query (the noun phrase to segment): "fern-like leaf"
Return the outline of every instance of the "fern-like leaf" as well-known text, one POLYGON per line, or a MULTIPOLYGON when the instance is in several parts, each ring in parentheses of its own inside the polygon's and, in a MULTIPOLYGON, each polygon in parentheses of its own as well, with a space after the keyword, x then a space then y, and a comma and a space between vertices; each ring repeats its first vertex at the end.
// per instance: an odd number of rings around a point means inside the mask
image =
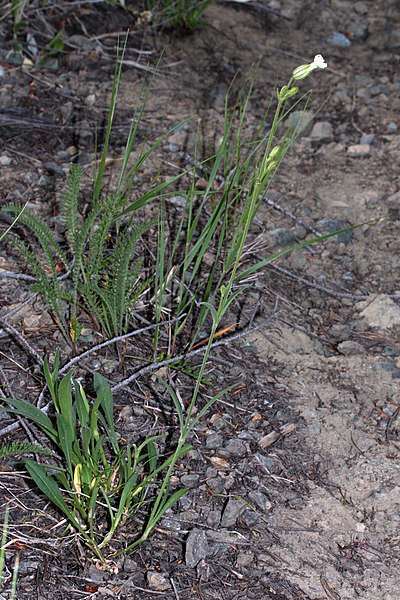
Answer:
POLYGON ((87 279, 95 283, 98 283, 101 276, 101 272, 106 260, 107 240, 108 235, 115 217, 115 208, 108 198, 105 202, 100 213, 99 214, 96 207, 93 208, 97 213, 96 218, 98 217, 96 224, 96 229, 88 236, 89 240, 89 248, 87 260, 87 279))
POLYGON ((112 321, 114 325, 114 335, 120 335, 126 331, 128 324, 130 311, 132 307, 132 298, 133 290, 137 283, 139 276, 141 265, 141 261, 137 261, 133 267, 132 262, 132 257, 139 238, 150 228, 153 222, 146 222, 139 225, 130 231, 119 235, 112 258, 110 280, 110 294, 112 317, 112 321))
POLYGON ((78 204, 81 180, 83 172, 81 166, 77 164, 72 164, 66 183, 66 188, 62 200, 62 214, 64 219, 67 238, 70 244, 72 253, 76 260, 76 249, 80 229, 78 221, 78 204))
MULTIPOLYGON (((44 220, 39 217, 26 208, 19 219, 19 224, 23 224, 31 229, 36 236, 44 252, 50 266, 55 274, 55 266, 56 262, 54 258, 60 259, 67 268, 68 268, 67 260, 65 254, 56 239, 53 232, 47 225, 44 220)), ((1 210, 14 213, 19 213, 21 210, 21 206, 10 204, 5 207, 1 210)))
POLYGON ((52 452, 48 449, 38 444, 33 443, 26 441, 15 441, 8 444, 0 444, 0 459, 11 457, 22 454, 33 453, 48 455, 52 455, 52 452))
POLYGON ((19 251, 26 261, 29 268, 37 280, 31 287, 32 291, 38 292, 41 296, 43 301, 55 318, 64 336, 66 336, 65 328, 63 326, 62 310, 60 304, 60 299, 63 297, 64 293, 56 276, 49 278, 44 268, 39 261, 36 255, 28 245, 20 239, 11 237, 10 241, 19 251))

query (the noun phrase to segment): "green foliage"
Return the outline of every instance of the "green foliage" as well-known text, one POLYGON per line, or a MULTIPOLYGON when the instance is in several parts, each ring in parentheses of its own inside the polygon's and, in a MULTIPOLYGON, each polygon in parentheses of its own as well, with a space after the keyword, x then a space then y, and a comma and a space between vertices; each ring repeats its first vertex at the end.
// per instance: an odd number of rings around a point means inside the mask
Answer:
POLYGON ((210 2, 210 0, 146 0, 146 8, 153 13, 153 21, 158 25, 166 25, 177 29, 192 30, 198 27, 200 23, 200 19, 202 14, 210 2))
MULTIPOLYGON (((116 228, 115 222, 124 202, 124 197, 119 189, 115 194, 100 198, 99 172, 97 176, 93 204, 85 218, 79 216, 79 200, 82 172, 80 165, 72 165, 67 181, 65 193, 62 200, 62 211, 65 227, 65 240, 72 258, 70 265, 64 250, 56 240, 54 234, 44 221, 27 209, 20 217, 19 221, 33 232, 43 251, 43 262, 31 246, 18 238, 13 238, 13 242, 25 259, 36 280, 32 288, 40 294, 66 338, 76 344, 81 328, 78 318, 79 307, 93 316, 107 336, 120 335, 128 330, 130 315, 139 297, 149 282, 140 278, 141 261, 132 259, 140 237, 151 227, 152 222, 140 223, 133 227, 131 217, 127 223, 116 228), (61 283, 58 266, 60 262, 71 274, 71 279, 61 283), (66 302, 72 307, 69 326, 66 322, 66 302), (111 236, 116 240, 110 244, 111 236)), ((2 210, 19 213, 21 207, 9 205, 2 210)), ((129 170, 129 178, 133 176, 133 169, 129 170)), ((130 190, 124 189, 125 196, 130 190)))
POLYGON ((33 443, 26 441, 21 441, 17 440, 8 444, 0 444, 0 460, 7 458, 12 457, 23 454, 33 453, 50 455, 51 451, 38 444, 33 443))
MULTIPOLYGON (((6 554, 7 539, 8 535, 9 511, 8 506, 5 511, 4 517, 2 525, 2 530, 0 546, 0 590, 3 594, 5 585, 4 571, 6 554)), ((16 554, 13 568, 11 585, 10 590, 9 600, 15 600, 16 596, 17 580, 19 568, 19 554, 16 554)), ((5 598, 2 594, 0 598, 5 598)))
POLYGON ((26 203, 21 209, 19 213, 15 218, 11 224, 5 231, 0 234, 0 242, 2 242, 2 241, 5 237, 11 230, 18 221, 20 217, 23 213, 26 207, 26 203))
MULTIPOLYGON (((155 181, 142 195, 129 205, 129 217, 124 220, 123 216, 136 177, 146 161, 174 129, 147 146, 143 144, 136 160, 129 164, 151 82, 145 84, 139 100, 142 104, 133 117, 119 174, 117 189, 111 194, 103 194, 103 183, 122 68, 123 47, 121 54, 117 56, 111 100, 104 145, 94 175, 92 202, 86 216, 79 215, 79 199, 83 169, 78 165, 72 165, 67 179, 65 193, 61 201, 65 228, 65 242, 63 246, 56 241, 55 235, 42 219, 27 209, 20 217, 20 223, 31 230, 43 250, 43 257, 38 257, 33 247, 17 238, 14 243, 23 256, 37 280, 33 287, 42 297, 66 339, 75 347, 80 333, 82 313, 90 314, 108 337, 120 335, 128 330, 131 313, 139 297, 149 285, 149 281, 141 278, 141 261, 134 258, 140 237, 152 226, 153 221, 141 222, 136 215, 138 210, 158 198, 183 177, 181 173, 159 183, 155 181), (59 278, 59 264, 70 273, 70 278, 59 278), (63 250, 66 245, 70 251, 63 250)), ((20 212, 20 207, 9 205, 2 209, 11 212, 20 212)))
MULTIPOLYGON (((95 399, 91 402, 87 397, 82 385, 68 374, 58 383, 59 355, 57 351, 52 372, 45 359, 44 374, 54 406, 55 415, 51 418, 25 400, 0 398, 5 405, 3 410, 28 419, 36 425, 56 447, 60 460, 49 464, 38 463, 30 458, 22 462, 42 494, 59 510, 99 559, 104 560, 103 548, 107 546, 121 524, 138 513, 145 515, 145 511, 157 498, 157 515, 145 521, 144 530, 148 536, 166 510, 176 502, 188 490, 182 489, 171 493, 169 483, 163 479, 163 473, 189 450, 190 446, 183 444, 168 458, 159 456, 156 443, 162 436, 149 437, 137 445, 121 445, 114 424, 112 393, 107 382, 100 374, 94 374, 95 399), (158 500, 157 489, 161 486, 163 490, 162 501, 158 500)), ((134 546, 143 537, 138 529, 134 546)))
POLYGON ((19 31, 25 27, 26 27, 26 22, 22 21, 25 8, 30 4, 30 0, 11 0, 11 9, 13 20, 13 34, 15 38, 19 31))

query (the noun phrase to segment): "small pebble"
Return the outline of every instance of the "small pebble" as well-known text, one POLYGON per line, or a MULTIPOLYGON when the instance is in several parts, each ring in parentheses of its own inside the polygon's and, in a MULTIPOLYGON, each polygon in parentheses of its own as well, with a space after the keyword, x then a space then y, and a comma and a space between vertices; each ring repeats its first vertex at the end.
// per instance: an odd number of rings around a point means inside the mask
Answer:
POLYGON ((354 145, 350 145, 347 149, 347 153, 350 157, 355 158, 360 158, 369 156, 371 152, 371 148, 370 144, 356 144, 354 145))
POLYGON ((96 95, 94 94, 89 94, 85 99, 85 104, 88 106, 92 106, 95 104, 96 100, 96 95))
POLYGON ((272 505, 268 498, 264 493, 257 490, 256 490, 249 492, 249 498, 251 503, 253 504, 262 511, 266 512, 272 509, 272 505))
POLYGON ((310 111, 294 111, 289 114, 288 120, 288 125, 290 129, 294 130, 298 133, 306 134, 310 132, 312 128, 313 113, 310 111))
POLYGON ((400 190, 398 192, 392 195, 385 200, 385 204, 387 208, 388 213, 388 217, 391 221, 395 221, 400 220, 400 190))
POLYGON ((12 162, 12 158, 5 154, 4 154, 0 156, 0 165, 3 166, 7 166, 11 164, 12 162))
POLYGON ((338 47, 346 48, 350 46, 351 45, 351 41, 347 36, 340 32, 336 31, 332 33, 328 39, 328 42, 332 45, 338 47))
POLYGON ((171 589, 170 583, 164 574, 153 571, 147 571, 147 582, 149 586, 152 590, 163 592, 171 589))
POLYGON ((241 457, 245 455, 246 455, 247 451, 246 445, 242 441, 233 439, 228 441, 228 442, 225 446, 225 450, 226 450, 231 454, 235 456, 241 457))
POLYGON ((181 483, 186 487, 193 488, 197 486, 199 482, 199 475, 195 474, 186 474, 181 477, 181 483))
POLYGON ((373 134, 362 134, 361 138, 360 139, 360 145, 371 145, 374 143, 375 139, 375 135, 373 134))
POLYGON ((361 355, 366 354, 366 350, 359 342, 348 340, 340 343, 337 348, 340 353, 345 356, 350 356, 361 355))
POLYGON ((325 121, 321 121, 315 123, 311 132, 310 136, 313 141, 320 142, 329 142, 333 141, 333 129, 331 123, 325 121))
POLYGON ((266 236, 268 244, 272 246, 277 246, 281 247, 288 246, 292 244, 296 241, 295 233, 292 229, 284 228, 278 228, 268 232, 266 236))
POLYGON ((398 128, 397 124, 393 121, 389 121, 386 125, 386 129, 387 133, 392 134, 397 132, 398 128))
POLYGON ((185 557, 185 561, 186 565, 190 568, 196 567, 201 560, 207 557, 209 551, 209 547, 207 538, 206 533, 202 530, 195 528, 190 532, 186 542, 185 557))
POLYGON ((209 449, 214 449, 222 447, 223 443, 223 437, 217 433, 212 433, 207 437, 206 442, 206 447, 209 449))
POLYGON ((58 175, 62 177, 65 177, 65 172, 60 166, 53 162, 45 162, 43 166, 50 174, 54 174, 58 175))
POLYGON ((246 510, 246 506, 243 501, 230 498, 226 504, 225 508, 224 508, 221 520, 221 527, 227 528, 235 526, 237 520, 240 515, 246 510))

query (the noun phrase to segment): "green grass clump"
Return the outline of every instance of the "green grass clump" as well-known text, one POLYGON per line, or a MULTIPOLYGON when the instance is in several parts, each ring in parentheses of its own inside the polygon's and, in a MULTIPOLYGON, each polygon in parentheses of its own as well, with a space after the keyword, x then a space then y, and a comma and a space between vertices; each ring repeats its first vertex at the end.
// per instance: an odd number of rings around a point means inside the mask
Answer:
POLYGON ((150 10, 153 16, 152 21, 157 25, 163 25, 177 29, 190 30, 196 29, 200 24, 200 19, 206 7, 210 4, 210 0, 146 0, 146 9, 150 10))
MULTIPOLYGON (((35 424, 56 450, 49 464, 39 463, 32 459, 24 459, 23 464, 41 492, 64 516, 72 528, 76 530, 89 548, 101 560, 105 560, 103 549, 108 547, 118 527, 139 512, 144 520, 150 511, 145 527, 136 530, 136 538, 130 547, 135 547, 147 538, 165 512, 187 492, 187 488, 170 492, 170 467, 192 447, 181 443, 169 457, 160 457, 156 444, 165 436, 152 436, 137 444, 122 444, 115 430, 113 402, 110 386, 100 374, 94 374, 95 399, 90 402, 81 384, 72 378, 71 371, 58 382, 59 356, 57 351, 52 371, 46 358, 44 365, 44 375, 53 402, 54 414, 51 418, 27 401, 13 398, 0 398, 4 411, 26 418, 35 424)), ((17 443, 0 449, 0 454, 6 455, 47 450, 41 447, 17 443)))

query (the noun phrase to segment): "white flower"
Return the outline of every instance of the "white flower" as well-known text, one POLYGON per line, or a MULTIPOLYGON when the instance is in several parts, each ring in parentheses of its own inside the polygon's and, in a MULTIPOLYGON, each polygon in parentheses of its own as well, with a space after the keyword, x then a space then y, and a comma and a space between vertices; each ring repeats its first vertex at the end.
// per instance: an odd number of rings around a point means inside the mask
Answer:
POLYGON ((321 54, 315 55, 313 63, 311 63, 311 65, 314 69, 316 68, 325 69, 327 66, 327 64, 323 58, 321 54))
POLYGON ((298 67, 294 70, 292 76, 294 80, 300 80, 306 78, 314 70, 318 68, 323 69, 327 67, 327 64, 321 55, 319 54, 314 57, 314 61, 309 64, 305 64, 298 67))

